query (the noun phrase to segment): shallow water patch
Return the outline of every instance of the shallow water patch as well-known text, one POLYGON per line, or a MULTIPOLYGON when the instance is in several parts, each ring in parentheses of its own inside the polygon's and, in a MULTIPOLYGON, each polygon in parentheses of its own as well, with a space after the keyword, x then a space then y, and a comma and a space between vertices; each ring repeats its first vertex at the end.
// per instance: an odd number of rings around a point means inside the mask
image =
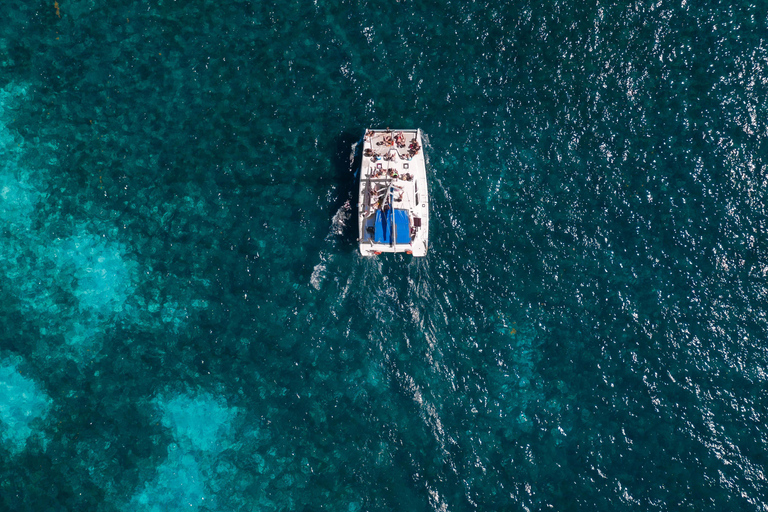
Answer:
POLYGON ((48 414, 52 401, 45 392, 34 380, 22 375, 20 368, 22 360, 19 356, 0 359, 0 438, 4 446, 13 453, 21 452, 26 446, 29 439, 40 425, 40 421, 48 414))
POLYGON ((196 395, 181 394, 170 397, 163 397, 156 400, 156 404, 162 413, 162 425, 171 430, 178 443, 184 448, 216 453, 224 448, 224 443, 231 432, 233 420, 237 413, 237 408, 227 406, 224 400, 206 392, 196 395))

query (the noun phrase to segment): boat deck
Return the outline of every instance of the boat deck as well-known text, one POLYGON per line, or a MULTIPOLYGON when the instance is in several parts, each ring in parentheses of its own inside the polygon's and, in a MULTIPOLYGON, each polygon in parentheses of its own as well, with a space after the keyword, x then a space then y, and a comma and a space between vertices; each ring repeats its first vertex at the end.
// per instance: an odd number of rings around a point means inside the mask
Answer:
POLYGON ((371 255, 383 252, 407 252, 417 256, 426 256, 428 238, 428 200, 424 154, 421 147, 421 135, 419 130, 369 130, 364 137, 363 157, 361 169, 359 197, 359 237, 361 254, 371 255), (399 223, 390 235, 381 232, 381 225, 388 222, 399 223))

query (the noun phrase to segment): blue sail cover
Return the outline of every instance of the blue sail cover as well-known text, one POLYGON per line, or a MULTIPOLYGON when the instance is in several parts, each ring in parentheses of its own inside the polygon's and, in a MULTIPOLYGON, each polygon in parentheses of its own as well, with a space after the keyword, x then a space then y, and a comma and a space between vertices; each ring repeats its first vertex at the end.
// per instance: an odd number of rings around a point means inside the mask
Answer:
MULTIPOLYGON (((374 243, 389 244, 392 242, 392 225, 391 227, 393 209, 386 212, 380 210, 376 211, 374 239, 374 243)), ((396 226, 396 244, 407 244, 411 243, 408 212, 405 210, 398 209, 394 211, 394 218, 396 226)))

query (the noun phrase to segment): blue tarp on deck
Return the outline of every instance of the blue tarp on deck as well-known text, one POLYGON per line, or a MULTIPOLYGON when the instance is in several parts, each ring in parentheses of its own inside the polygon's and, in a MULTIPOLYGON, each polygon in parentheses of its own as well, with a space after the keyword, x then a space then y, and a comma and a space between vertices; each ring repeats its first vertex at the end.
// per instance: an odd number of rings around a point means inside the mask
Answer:
MULTIPOLYGON (((385 212, 379 210, 376 212, 375 225, 374 242, 384 244, 391 244, 392 240, 392 209, 385 212)), ((394 211, 394 217, 396 228, 396 244, 407 244, 411 243, 408 211, 398 209, 394 211)))

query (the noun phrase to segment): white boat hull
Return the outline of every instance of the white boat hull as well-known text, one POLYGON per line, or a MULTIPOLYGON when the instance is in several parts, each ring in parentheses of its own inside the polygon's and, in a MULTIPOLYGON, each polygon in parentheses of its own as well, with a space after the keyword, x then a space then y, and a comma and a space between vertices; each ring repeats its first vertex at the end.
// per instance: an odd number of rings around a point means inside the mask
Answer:
POLYGON ((429 201, 425 161, 420 130, 368 130, 364 137, 363 154, 360 176, 358 202, 358 237, 361 255, 372 256, 384 253, 408 253, 418 257, 426 256, 428 245, 429 201))

